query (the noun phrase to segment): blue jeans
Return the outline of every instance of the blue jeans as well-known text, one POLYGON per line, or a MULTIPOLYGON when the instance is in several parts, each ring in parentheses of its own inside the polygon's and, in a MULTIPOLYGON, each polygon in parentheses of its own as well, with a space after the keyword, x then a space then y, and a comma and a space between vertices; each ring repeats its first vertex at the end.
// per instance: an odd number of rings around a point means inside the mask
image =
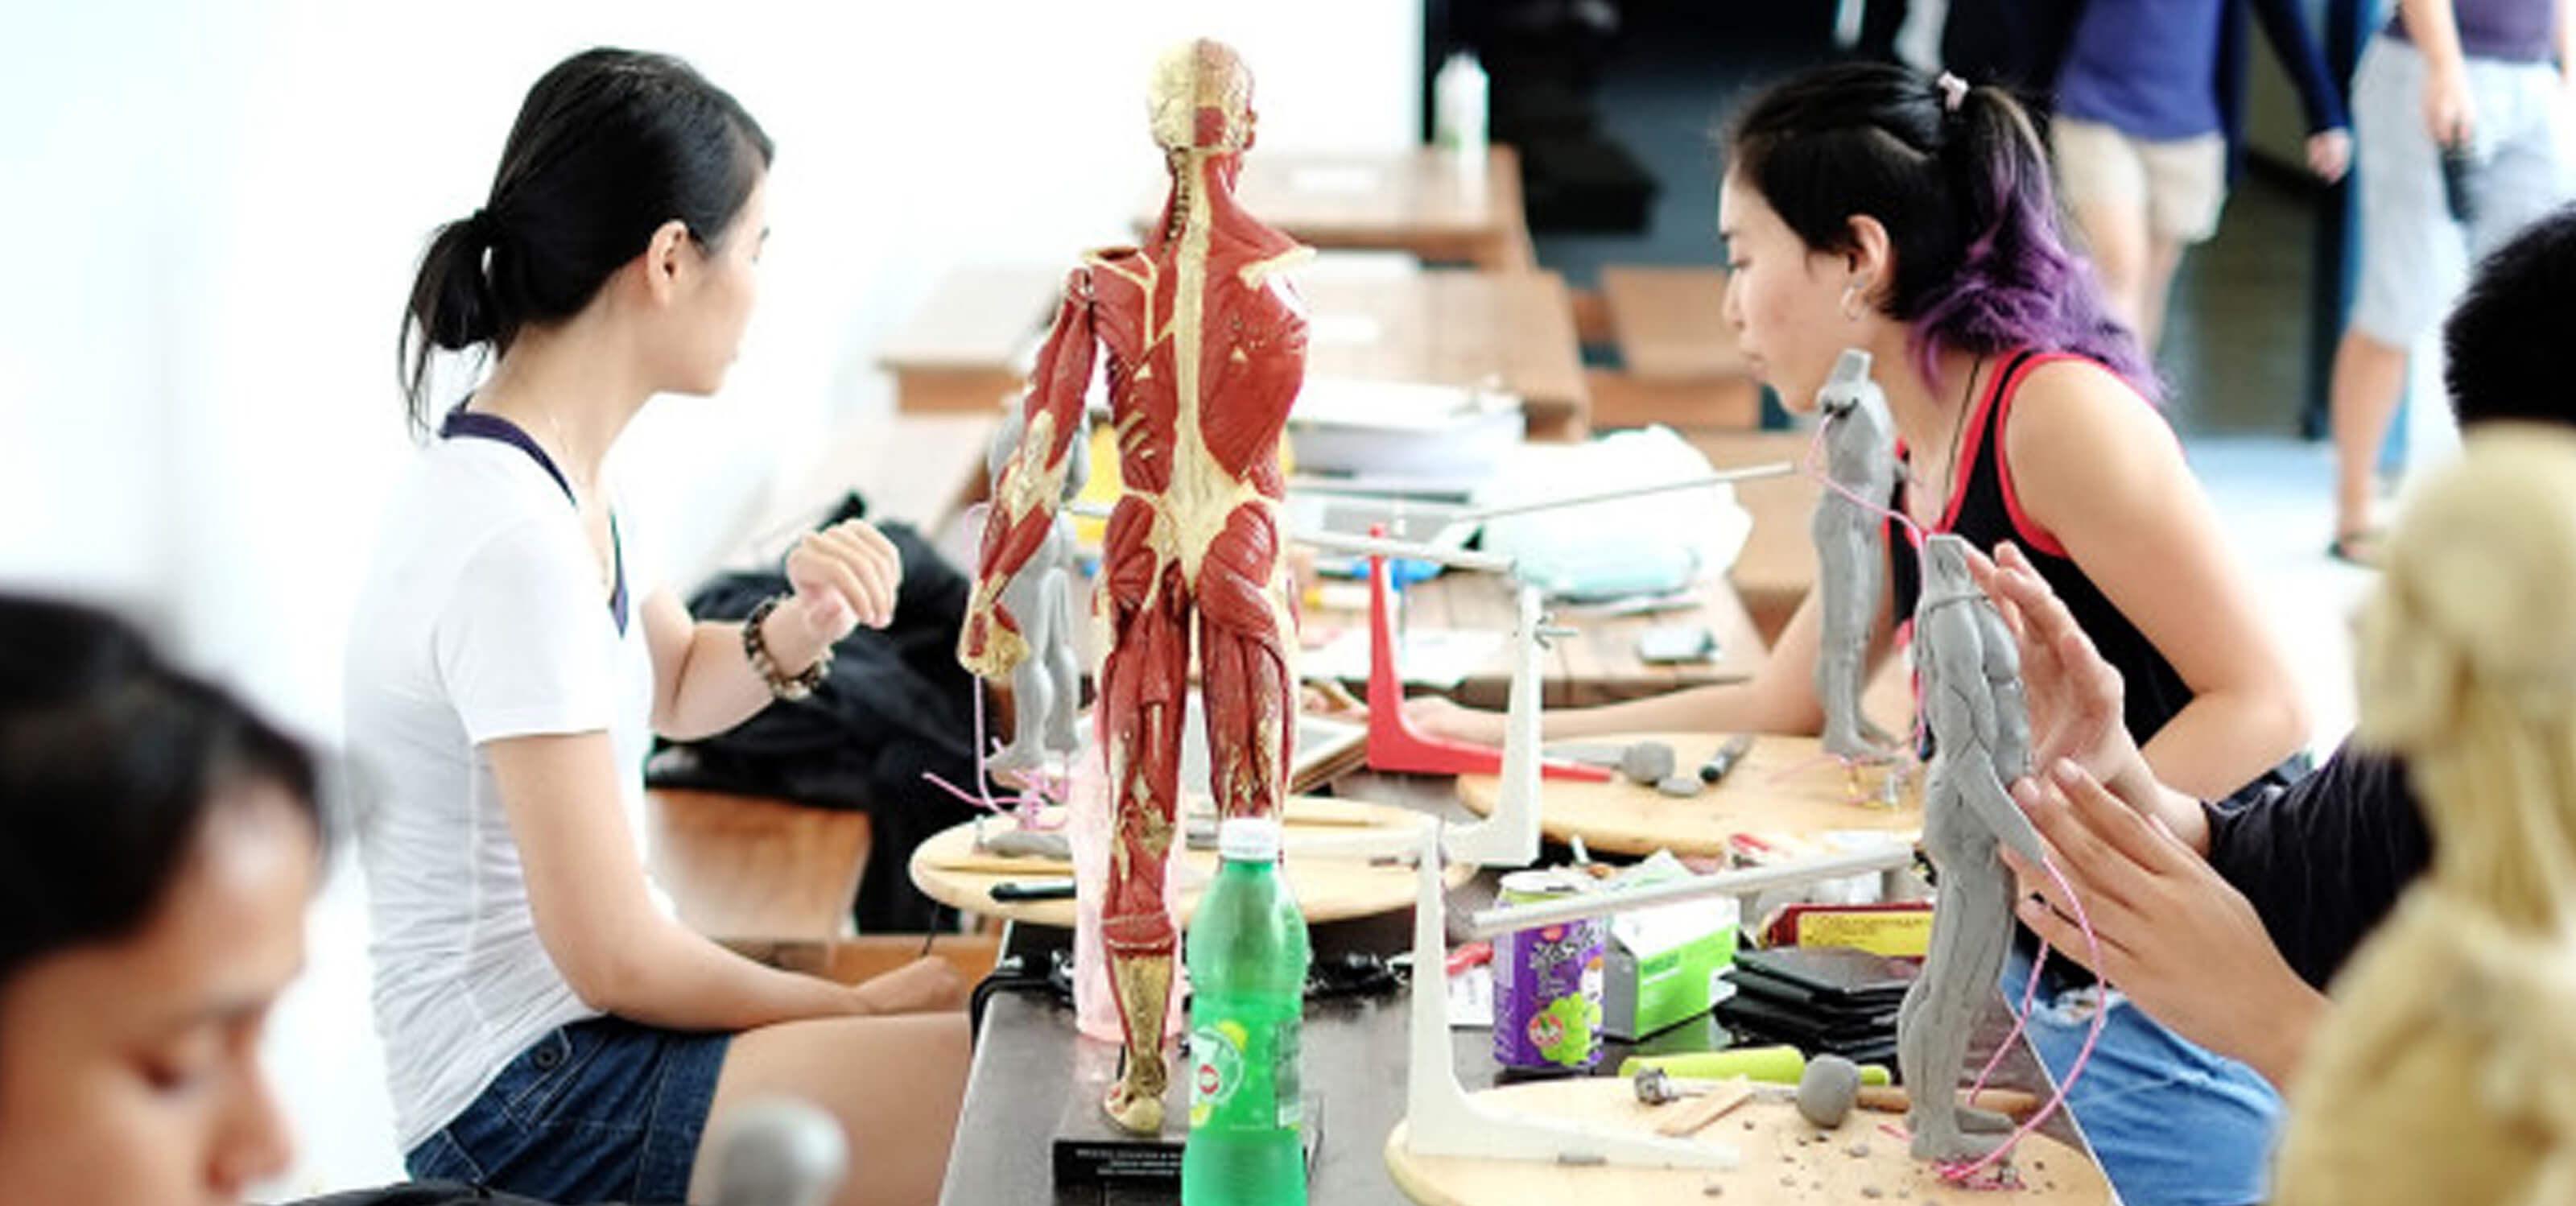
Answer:
MULTIPOLYGON (((2268 1199, 2268 1165, 2283 1106, 2276 1092, 2251 1068, 2196 1046, 2162 1027, 2117 993, 2067 992, 2052 1001, 2050 984, 2043 983, 2026 1033, 2052 1077, 2062 1084, 2090 1029, 2094 999, 2109 1000, 2102 1033, 2066 1103, 2125 1206, 2246 1206, 2268 1199)), ((2004 972, 2002 990, 2017 1008, 2032 974, 2030 955, 2016 948, 2004 972)))
POLYGON ((415 1179, 460 1181, 552 1202, 682 1203, 731 1036, 664 1031, 605 1016, 568 1025, 546 1034, 512 1060, 466 1109, 406 1155, 406 1169, 415 1179))

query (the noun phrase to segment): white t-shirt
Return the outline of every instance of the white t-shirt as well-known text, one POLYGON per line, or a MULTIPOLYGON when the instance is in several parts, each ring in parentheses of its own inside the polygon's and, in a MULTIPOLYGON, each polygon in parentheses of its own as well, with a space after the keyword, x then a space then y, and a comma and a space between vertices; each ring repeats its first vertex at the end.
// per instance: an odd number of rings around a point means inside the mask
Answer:
MULTIPOLYGON (((349 758, 364 806, 358 829, 369 889, 376 1025, 385 1046, 400 1143, 407 1152, 441 1128, 483 1091, 509 1061, 552 1027, 598 1015, 576 996, 541 945, 530 908, 523 870, 483 742, 517 736, 605 731, 613 737, 631 829, 642 843, 642 763, 647 754, 653 683, 636 565, 627 556, 627 623, 620 633, 579 518, 562 487, 528 451, 494 439, 441 438, 418 455, 395 492, 354 614, 345 683, 349 758)), ((636 547, 632 532, 619 532, 624 551, 636 547)))

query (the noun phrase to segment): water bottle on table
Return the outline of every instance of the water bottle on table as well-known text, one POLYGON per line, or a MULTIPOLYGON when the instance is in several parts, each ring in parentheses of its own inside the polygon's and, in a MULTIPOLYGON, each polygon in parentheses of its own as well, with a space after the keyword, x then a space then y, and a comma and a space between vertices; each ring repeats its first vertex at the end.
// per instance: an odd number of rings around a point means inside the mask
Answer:
POLYGON ((1220 870, 1202 898, 1188 931, 1185 951, 1191 982, 1190 1132, 1182 1155, 1182 1206, 1283 1206, 1307 1201, 1300 1066, 1303 998, 1311 951, 1306 922, 1277 869, 1281 830, 1276 820, 1235 818, 1220 825, 1220 870))

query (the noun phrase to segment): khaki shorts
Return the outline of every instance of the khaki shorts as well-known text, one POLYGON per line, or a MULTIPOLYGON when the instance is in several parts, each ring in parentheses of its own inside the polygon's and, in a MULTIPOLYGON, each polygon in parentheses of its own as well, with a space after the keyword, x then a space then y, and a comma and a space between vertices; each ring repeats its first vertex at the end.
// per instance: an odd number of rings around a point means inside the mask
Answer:
POLYGON ((2222 134, 2215 132, 2181 140, 2149 141, 2135 138, 2107 125, 2061 115, 2053 119, 2050 132, 2063 199, 2071 207, 2121 207, 2143 209, 2152 235, 2184 244, 2201 243, 2215 234, 2225 198, 2226 143, 2222 134))

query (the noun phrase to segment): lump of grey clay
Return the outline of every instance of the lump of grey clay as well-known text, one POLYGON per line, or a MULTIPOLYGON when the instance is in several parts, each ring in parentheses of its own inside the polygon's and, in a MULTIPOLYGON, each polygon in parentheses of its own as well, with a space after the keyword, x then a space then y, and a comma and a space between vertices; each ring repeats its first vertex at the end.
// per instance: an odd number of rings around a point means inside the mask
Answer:
POLYGON ((1069 836, 1061 831, 1010 830, 984 837, 979 843, 986 852, 997 856, 1014 857, 1034 857, 1061 860, 1070 860, 1069 836))
POLYGON ((1798 1112, 1809 1122, 1826 1129, 1837 1127, 1849 1114, 1857 1100, 1861 1082, 1860 1070, 1848 1059, 1833 1054, 1823 1054, 1808 1062, 1801 1077, 1795 1099, 1798 1112))
POLYGON ((1655 784, 1657 791, 1664 796, 1678 798, 1689 798, 1699 794, 1704 785, 1696 774, 1686 775, 1677 774, 1664 777, 1655 784))
POLYGON ((1664 742, 1646 741, 1629 744, 1622 756, 1622 770, 1634 783, 1651 785, 1673 776, 1677 764, 1672 746, 1664 742))

